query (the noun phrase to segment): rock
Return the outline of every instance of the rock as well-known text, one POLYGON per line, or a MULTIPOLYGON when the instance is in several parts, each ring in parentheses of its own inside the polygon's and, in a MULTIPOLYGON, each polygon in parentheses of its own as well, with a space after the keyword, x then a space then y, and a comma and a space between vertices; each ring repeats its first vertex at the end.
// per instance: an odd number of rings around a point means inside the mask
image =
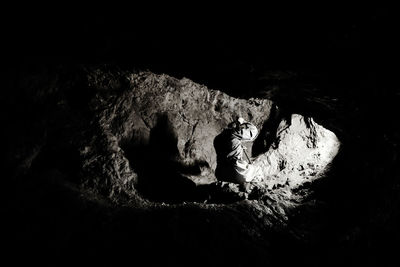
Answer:
POLYGON ((254 164, 260 168, 260 177, 256 180, 265 183, 267 187, 272 188, 275 186, 288 184, 292 188, 297 187, 305 182, 309 182, 321 177, 324 172, 339 151, 340 142, 334 133, 317 124, 312 118, 306 118, 298 114, 292 114, 290 121, 282 120, 278 128, 275 143, 267 152, 261 155, 255 160, 254 164))

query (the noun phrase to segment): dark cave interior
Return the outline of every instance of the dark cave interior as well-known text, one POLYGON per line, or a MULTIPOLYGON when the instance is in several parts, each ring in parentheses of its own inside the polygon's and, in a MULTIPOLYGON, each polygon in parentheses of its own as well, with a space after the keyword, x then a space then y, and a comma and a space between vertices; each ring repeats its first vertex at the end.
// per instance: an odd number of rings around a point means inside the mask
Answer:
MULTIPOLYGON (((329 202, 329 216, 323 220, 331 231, 322 233, 313 244, 324 244, 334 252, 318 251, 318 245, 296 250, 297 242, 284 235, 277 236, 279 246, 269 251, 285 257, 285 249, 292 251, 294 256, 286 262, 272 261, 274 265, 309 264, 313 266, 342 264, 384 266, 394 266, 400 238, 400 185, 398 165, 398 147, 400 140, 398 120, 399 108, 398 59, 397 16, 390 7, 369 6, 273 9, 230 12, 214 11, 209 17, 201 12, 158 12, 137 6, 130 10, 77 11, 75 15, 69 12, 20 12, 6 23, 3 69, 5 88, 1 93, 4 125, 10 130, 4 133, 8 154, 13 152, 12 143, 19 138, 28 143, 46 130, 44 124, 29 125, 51 111, 51 106, 32 104, 35 93, 19 89, 26 75, 52 69, 60 65, 108 64, 126 68, 143 69, 178 77, 188 77, 194 81, 239 97, 268 96, 279 106, 283 114, 301 113, 314 119, 335 132, 344 145, 344 152, 339 154, 328 179, 316 184, 314 199, 329 202), (326 244, 342 231, 347 239, 326 244), (315 249, 315 255, 307 255, 307 249, 315 249), (337 252, 340 259, 332 260, 337 252), (249 19, 243 17, 253 14, 249 19)), ((218 227, 208 228, 192 212, 179 210, 171 215, 154 214, 138 211, 135 217, 123 209, 106 230, 93 222, 105 220, 109 209, 82 200, 78 192, 61 188, 55 178, 60 172, 73 182, 77 177, 77 155, 62 143, 63 131, 61 126, 56 133, 49 132, 46 149, 32 166, 32 173, 22 179, 7 180, 5 186, 12 188, 5 194, 8 199, 6 212, 12 237, 10 248, 14 258, 22 251, 29 262, 43 262, 48 265, 91 264, 123 264, 129 257, 114 258, 106 255, 131 254, 129 236, 136 235, 141 244, 134 246, 138 259, 157 265, 165 260, 173 265, 176 253, 187 259, 197 258, 199 263, 234 264, 236 259, 219 257, 219 251, 235 250, 251 256, 244 243, 235 248, 234 243, 241 241, 239 234, 220 233, 227 241, 218 245, 204 238, 206 229, 216 236, 218 227), (175 216, 188 218, 180 231, 155 222, 167 218, 174 220, 175 216), (67 244, 57 244, 57 237, 69 234, 67 229, 81 229, 72 233, 67 244), (214 247, 207 255, 199 257, 201 247, 214 247), (157 251, 159 259, 146 258, 150 250, 157 251), (190 243, 185 234, 194 234, 198 244, 190 243), (190 221, 202 231, 190 231, 190 221), (39 172, 49 165, 56 166, 43 173, 39 172)), ((172 202, 207 198, 202 192, 194 190, 194 185, 175 174, 176 170, 198 172, 197 166, 178 166, 172 164, 175 140, 164 118, 160 118, 160 127, 154 133, 150 147, 130 147, 129 143, 123 146, 131 162, 135 162, 144 177, 158 177, 162 169, 174 177, 180 190, 163 196, 163 186, 177 187, 146 179, 140 190, 151 199, 160 201, 167 199, 172 202), (157 151, 161 168, 148 170, 140 161, 153 156, 157 151), (155 149, 165 137, 167 141, 163 150, 155 149), (151 186, 159 183, 159 189, 151 186)), ((68 95, 72 103, 85 109, 92 92, 78 89, 68 95)), ((218 214, 209 220, 221 225, 237 219, 218 214)), ((15 178, 14 163, 6 153, 7 175, 15 178)), ((248 261, 257 266, 265 261, 253 258, 248 261)), ((76 119, 85 123, 85 112, 76 119)), ((57 114, 53 114, 55 120, 65 121, 57 114)))

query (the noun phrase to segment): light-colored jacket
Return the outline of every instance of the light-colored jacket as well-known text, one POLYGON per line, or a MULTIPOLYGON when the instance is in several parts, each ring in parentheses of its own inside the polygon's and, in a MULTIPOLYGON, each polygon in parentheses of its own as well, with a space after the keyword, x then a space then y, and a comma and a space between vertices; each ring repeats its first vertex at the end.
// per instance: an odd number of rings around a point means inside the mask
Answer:
POLYGON ((228 159, 242 160, 243 158, 243 147, 242 143, 245 142, 251 142, 255 140, 258 134, 258 131, 256 127, 252 124, 248 122, 242 124, 239 129, 235 129, 232 131, 231 140, 231 146, 232 150, 227 156, 228 159))
POLYGON ((224 141, 225 145, 224 146, 227 150, 224 158, 219 163, 220 166, 217 166, 217 173, 220 178, 224 180, 237 183, 241 183, 248 182, 252 180, 255 174, 255 170, 252 164, 249 164, 247 160, 244 155, 244 151, 243 142, 251 142, 255 140, 258 134, 257 128, 252 124, 248 122, 245 122, 237 128, 230 130, 228 135, 224 137, 230 139, 224 141))

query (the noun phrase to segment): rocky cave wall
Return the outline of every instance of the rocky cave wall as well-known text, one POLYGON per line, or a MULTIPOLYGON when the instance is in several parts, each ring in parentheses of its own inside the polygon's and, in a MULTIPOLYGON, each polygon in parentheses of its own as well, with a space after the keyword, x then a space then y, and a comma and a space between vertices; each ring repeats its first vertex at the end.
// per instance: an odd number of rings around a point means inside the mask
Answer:
MULTIPOLYGON (((111 73, 98 69, 87 74, 88 84, 98 92, 107 92, 111 83, 120 80, 125 82, 117 93, 98 93, 90 103, 96 113, 96 122, 105 134, 107 141, 102 142, 91 140, 91 146, 87 146, 80 151, 83 157, 90 155, 85 161, 85 168, 96 169, 93 165, 99 164, 98 155, 89 152, 96 151, 96 147, 110 143, 115 151, 110 162, 103 162, 116 170, 115 175, 106 174, 102 181, 95 177, 97 186, 113 188, 115 184, 129 194, 136 185, 148 184, 147 191, 162 191, 161 187, 172 184, 181 190, 194 190, 195 185, 215 183, 216 153, 213 140, 226 128, 228 124, 240 116, 256 125, 261 132, 256 143, 258 152, 254 164, 261 172, 256 183, 269 188, 286 185, 293 188, 318 177, 337 154, 340 142, 333 133, 314 122, 311 118, 305 118, 300 115, 293 115, 288 121, 282 119, 276 110, 273 118, 270 118, 271 108, 278 109, 270 100, 257 98, 243 99, 234 98, 222 92, 209 89, 184 78, 180 80, 164 75, 157 75, 147 72, 121 74, 113 78, 111 73), (273 146, 268 147, 266 143, 266 131, 275 133, 273 146), (281 121, 276 130, 264 126, 268 121, 270 125, 272 120, 281 121)), ((247 144, 251 156, 252 144, 247 144)))

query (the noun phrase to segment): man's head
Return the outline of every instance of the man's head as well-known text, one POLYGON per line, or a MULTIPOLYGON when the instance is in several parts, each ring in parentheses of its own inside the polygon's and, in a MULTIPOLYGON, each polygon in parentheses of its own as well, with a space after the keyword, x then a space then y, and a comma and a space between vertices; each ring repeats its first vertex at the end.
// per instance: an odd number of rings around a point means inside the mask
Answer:
POLYGON ((237 120, 234 121, 229 124, 228 127, 229 128, 234 130, 237 131, 243 128, 244 127, 246 122, 242 117, 238 117, 237 120))

